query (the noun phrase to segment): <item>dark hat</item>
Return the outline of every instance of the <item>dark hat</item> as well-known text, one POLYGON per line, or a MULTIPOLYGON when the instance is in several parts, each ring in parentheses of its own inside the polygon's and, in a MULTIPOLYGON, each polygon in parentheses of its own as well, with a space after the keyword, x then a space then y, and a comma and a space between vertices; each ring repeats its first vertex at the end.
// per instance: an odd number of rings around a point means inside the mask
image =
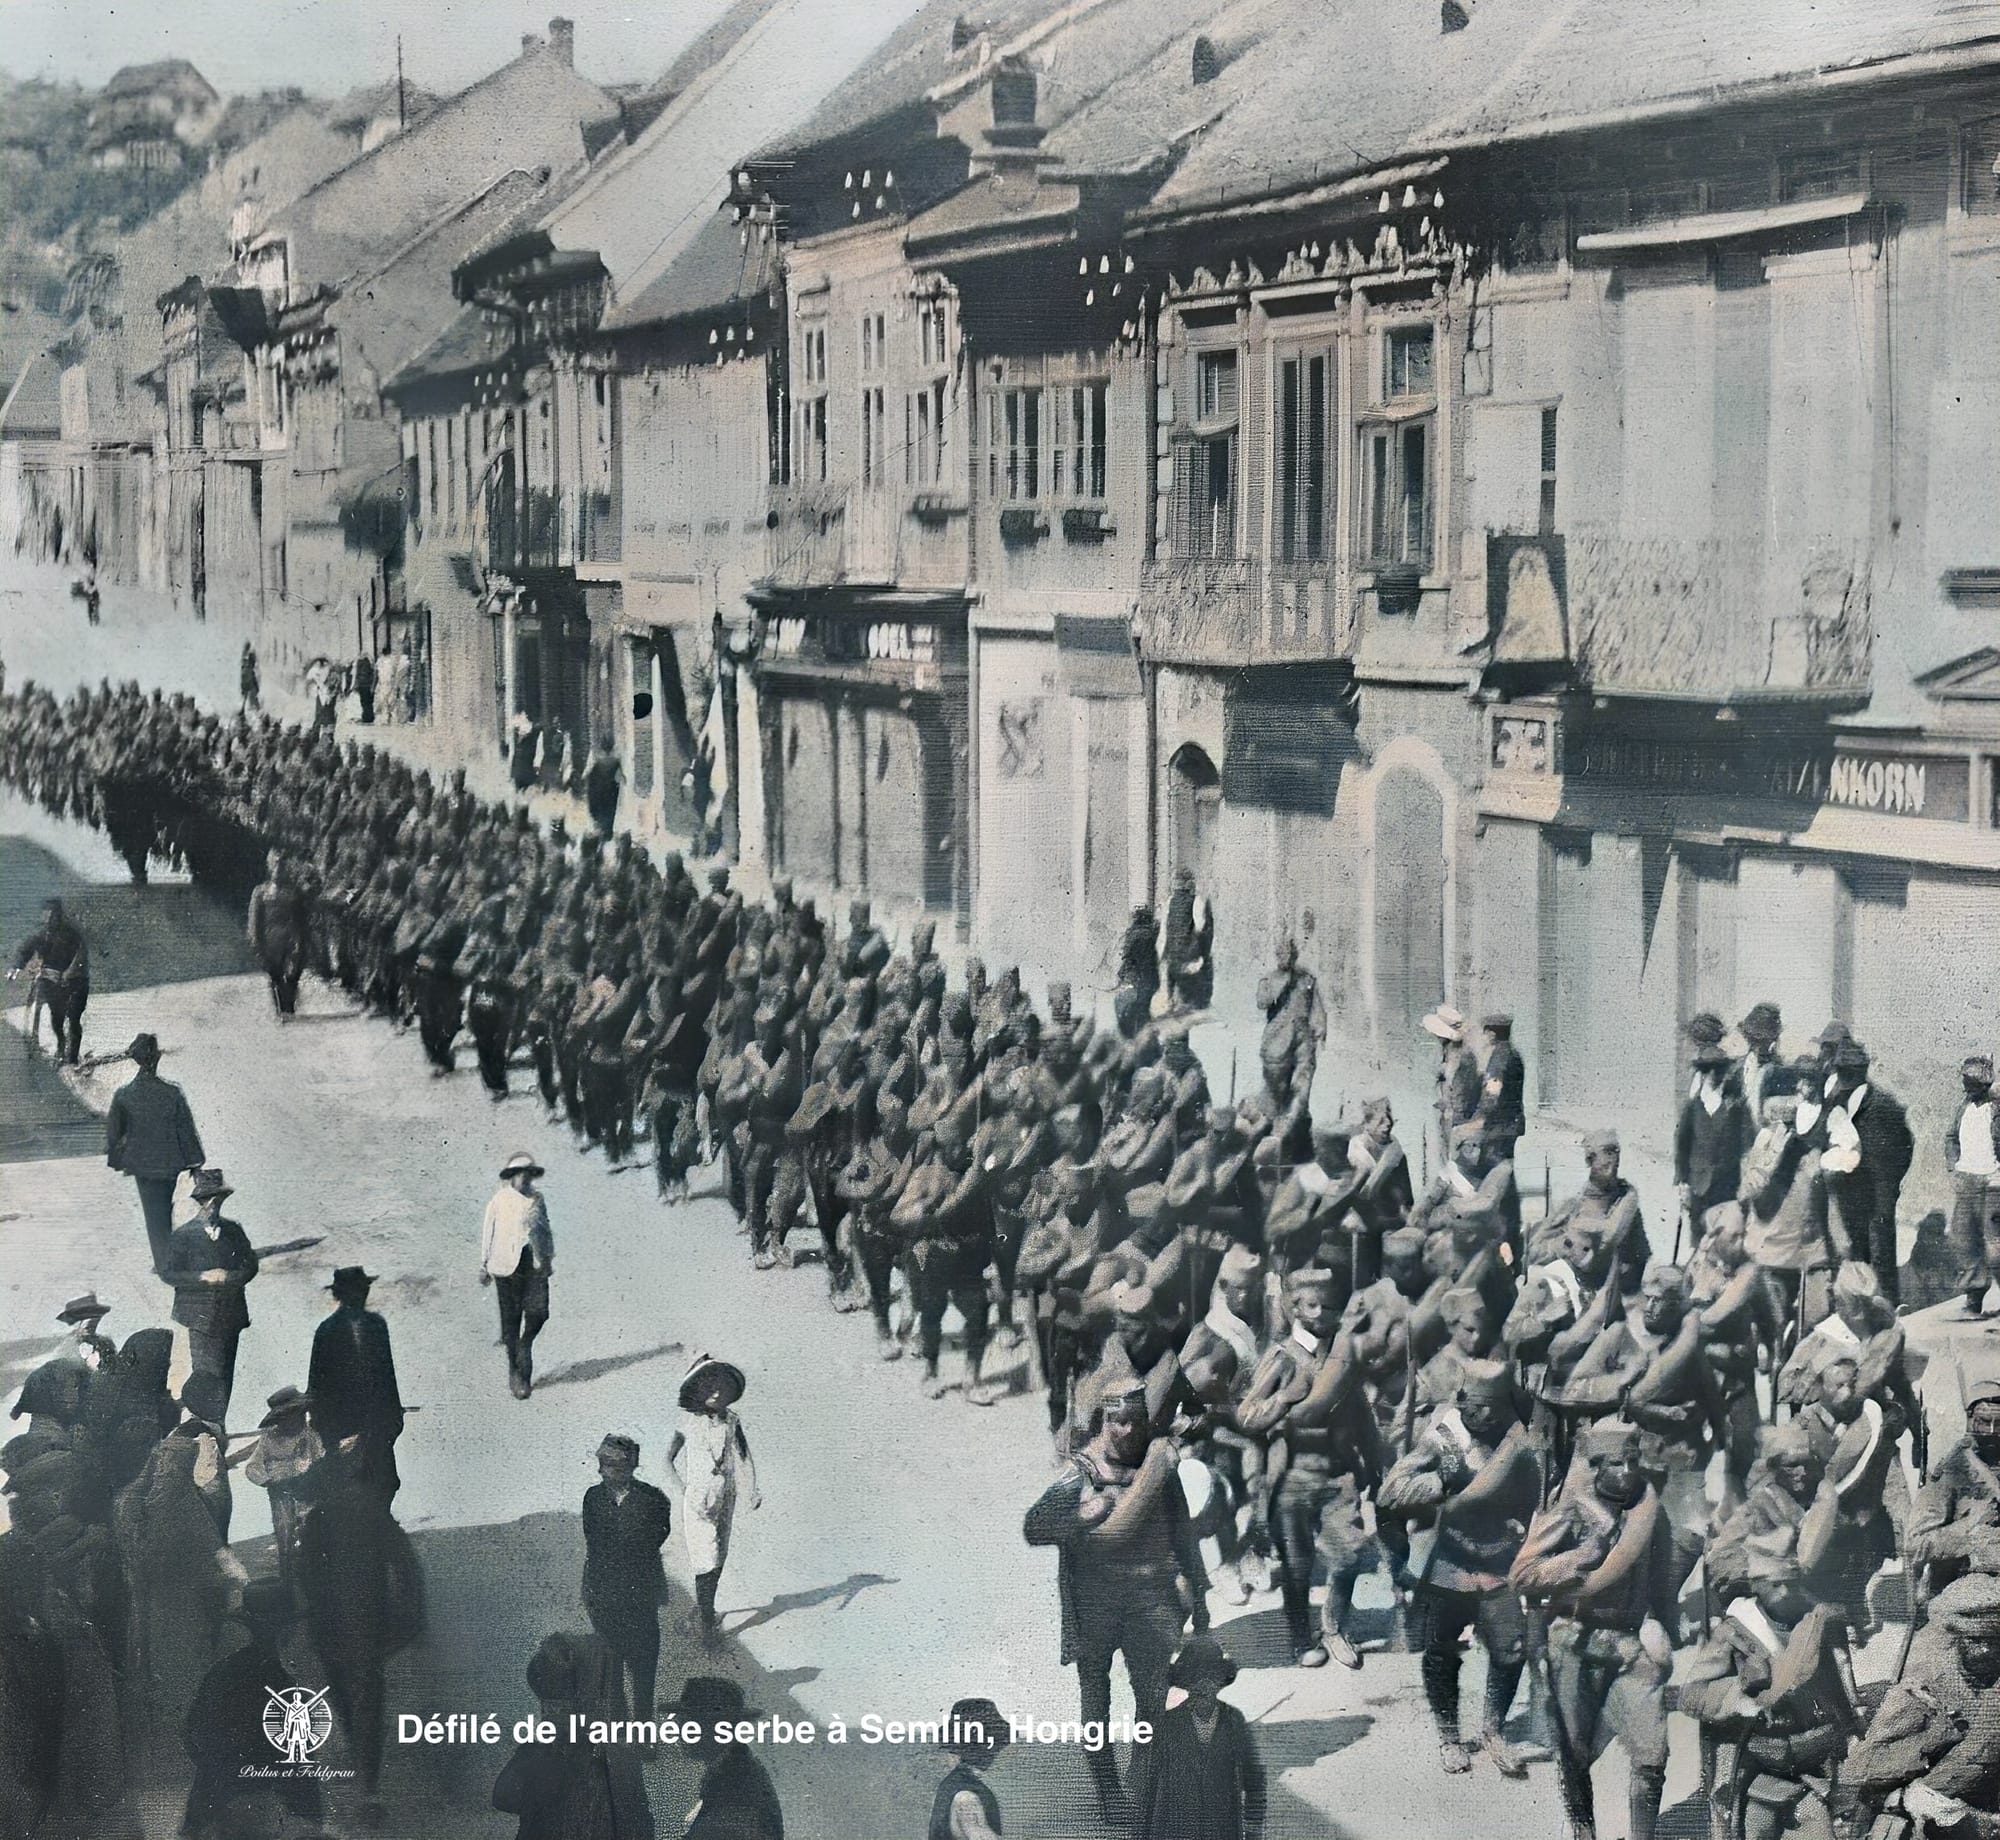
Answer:
POLYGON ((955 1701, 949 1714, 944 1749, 958 1756, 978 1755, 990 1758, 1006 1747, 1012 1738, 1009 1724, 992 1699, 985 1697, 970 1697, 955 1701))
POLYGON ((527 1151, 519 1151, 510 1156, 500 1171, 501 1179, 508 1179, 517 1174, 525 1173, 531 1177, 540 1177, 546 1173, 543 1167, 527 1151))
POLYGON ((742 1398, 748 1384, 743 1371, 733 1364, 703 1353, 696 1356, 686 1372, 679 1388, 678 1403, 681 1409, 691 1411, 698 1409, 697 1404, 699 1384, 713 1374, 722 1375, 731 1389, 725 1404, 733 1404, 742 1398))
POLYGON ((180 1389, 179 1402, 185 1411, 206 1422, 219 1423, 226 1408, 227 1396, 224 1384, 220 1377, 204 1370, 197 1370, 187 1377, 180 1389))
POLYGON ((1754 1004, 1746 1013, 1739 1025, 1742 1032, 1753 1039, 1767 1039, 1775 1041, 1782 1031, 1781 1015, 1777 1005, 1767 1001, 1754 1004))
POLYGON ((267 1412, 260 1421, 260 1427, 270 1427, 287 1419, 303 1415, 312 1403, 308 1395, 295 1386, 285 1385, 267 1397, 267 1412))
POLYGON ((1990 1084, 1994 1077, 1994 1062, 1990 1054, 1976 1053, 1964 1058, 1961 1068, 1962 1078, 1990 1084))
POLYGON ((1712 1012, 1700 1012, 1689 1019, 1684 1029, 1685 1036, 1698 1047, 1714 1046, 1720 1043, 1725 1033, 1725 1026, 1720 1017, 1712 1012))
POLYGON ((1865 1072, 1870 1064, 1870 1057, 1864 1045, 1850 1036, 1838 1043, 1833 1053, 1833 1066, 1838 1072, 1865 1072))
POLYGON ((58 1314, 56 1320, 69 1324, 99 1320, 109 1313, 108 1307, 99 1301, 94 1291, 90 1291, 70 1300, 58 1314))
POLYGON ((1933 1612, 1951 1634, 1991 1639, 2000 1636, 2000 1577, 1982 1573, 1973 1573, 1947 1587, 1950 1602, 1942 1591, 1933 1605, 1933 1612))
POLYGON ((602 1439, 596 1453, 600 1459, 609 1458, 627 1461, 636 1466, 640 1456, 640 1447, 636 1439, 624 1434, 610 1433, 602 1439))
POLYGON ((1840 1044, 1851 1039, 1851 1029, 1846 1023, 1836 1020, 1828 1022, 1819 1034, 1817 1040, 1821 1047, 1827 1049, 1837 1048, 1840 1044))
POLYGON ((545 1637, 529 1660, 526 1671, 526 1680, 531 1691, 541 1700, 559 1700, 571 1698, 576 1690, 581 1672, 582 1658, 574 1638, 557 1631, 545 1637))
POLYGON ((157 1037, 150 1032, 142 1032, 134 1036, 126 1051, 128 1057, 136 1061, 158 1060, 161 1050, 157 1037))
POLYGON ((736 1722, 750 1716, 744 1690, 738 1682, 724 1677, 699 1675, 687 1678, 677 1700, 661 1710, 684 1723, 695 1723, 705 1728, 720 1722, 736 1722))
POLYGON ((344 1292, 358 1290, 363 1292, 376 1281, 376 1275, 368 1273, 361 1265, 351 1265, 336 1268, 326 1288, 339 1295, 344 1292))
POLYGON ((1692 1057, 1692 1064, 1697 1067, 1719 1067, 1731 1065, 1733 1057, 1720 1041, 1712 1042, 1697 1042, 1692 1057))
POLYGON ((1481 1025, 1487 1032, 1497 1036, 1506 1037, 1511 1035, 1513 1020, 1511 1014, 1500 1012, 1488 1013, 1483 1019, 1481 1025))
POLYGON ((204 1167, 196 1171, 192 1179, 191 1199, 197 1202, 224 1198, 234 1193, 233 1187, 226 1182, 220 1169, 204 1167))
POLYGON ((296 1608, 291 1587, 277 1577, 261 1577, 250 1581, 243 1588, 236 1618, 251 1627, 287 1624, 296 1619, 296 1608))
POLYGON ((1210 1682, 1219 1688, 1226 1687, 1237 1678, 1238 1666, 1213 1636, 1204 1632, 1191 1635, 1184 1641, 1170 1663, 1168 1679, 1170 1685, 1185 1689, 1198 1682, 1210 1682))

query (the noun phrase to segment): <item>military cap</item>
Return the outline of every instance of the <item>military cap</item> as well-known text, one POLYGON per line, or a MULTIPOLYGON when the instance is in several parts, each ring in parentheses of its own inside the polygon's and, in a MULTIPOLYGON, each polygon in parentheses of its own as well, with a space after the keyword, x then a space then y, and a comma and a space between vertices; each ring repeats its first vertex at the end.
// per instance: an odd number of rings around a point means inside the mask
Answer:
POLYGON ((1293 1270, 1286 1276, 1286 1289, 1288 1293, 1311 1290, 1327 1291, 1334 1285, 1334 1275, 1329 1269, 1319 1266, 1304 1266, 1293 1270))
POLYGON ((1611 1129, 1599 1129, 1587 1133, 1582 1140, 1582 1147, 1587 1156, 1605 1152, 1617 1152, 1622 1149, 1618 1133, 1611 1129))
POLYGON ((1234 1131, 1237 1126, 1237 1115, 1233 1109, 1220 1106, 1210 1106, 1207 1115, 1207 1126, 1210 1131, 1218 1133, 1234 1131))
POLYGON ((1954 1582, 1933 1604, 1933 1613, 1951 1634, 1991 1639, 2000 1638, 2000 1577, 1987 1573, 1973 1573, 1954 1582))
POLYGON ((1223 1252, 1218 1269, 1218 1281, 1240 1281, 1254 1278, 1262 1268, 1261 1258, 1252 1248, 1233 1241, 1223 1252))
POLYGON ((1458 1404, 1484 1403, 1496 1405, 1513 1403, 1512 1374, 1507 1363, 1482 1361, 1469 1364, 1463 1372, 1457 1394, 1458 1404))
POLYGON ((2000 1375, 1982 1377, 1971 1383, 1966 1396, 1966 1406, 1968 1411, 1975 1407, 1986 1404, 2000 1404, 2000 1375))
POLYGON ((1839 1266, 1833 1284, 1833 1295, 1836 1302, 1862 1303, 1880 1300, 1882 1296, 1880 1281, 1872 1266, 1861 1260, 1848 1259, 1839 1266))
POLYGON ((1476 1288, 1458 1287, 1447 1291, 1440 1300, 1438 1306, 1440 1316, 1447 1325, 1453 1325, 1469 1319, 1486 1308, 1485 1299, 1476 1288))
POLYGON ((1796 1461, 1810 1459, 1814 1456, 1814 1448, 1809 1433, 1796 1419, 1785 1423, 1766 1426, 1759 1433, 1758 1450, 1761 1457, 1770 1462, 1796 1461))
POLYGON ((1125 1281, 1112 1286, 1109 1297, 1115 1311, 1121 1316, 1142 1317, 1150 1313, 1155 1303, 1155 1293, 1150 1285, 1125 1281))
POLYGON ((1641 1436, 1638 1426, 1616 1418, 1599 1421, 1590 1427, 1584 1438, 1585 1460, 1592 1465, 1613 1460, 1637 1461, 1641 1447, 1641 1436))

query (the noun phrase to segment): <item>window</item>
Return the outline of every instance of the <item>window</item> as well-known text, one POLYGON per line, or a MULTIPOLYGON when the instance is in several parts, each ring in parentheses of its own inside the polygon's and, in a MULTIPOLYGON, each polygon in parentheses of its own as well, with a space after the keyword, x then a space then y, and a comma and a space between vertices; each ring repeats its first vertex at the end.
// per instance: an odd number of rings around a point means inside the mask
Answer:
POLYGON ((1858 150, 1816 149, 1810 153, 1796 154, 1780 162, 1780 201, 1786 203, 1831 199, 1867 191, 1868 179, 1864 157, 1858 150))
POLYGON ((1963 131, 1964 161, 1963 209, 1967 216, 2000 216, 2000 114, 1966 124, 1963 131))
POLYGON ((859 335, 860 369, 865 376, 887 367, 886 315, 879 311, 862 315, 859 335))
POLYGON ((1540 420, 1540 485, 1539 530, 1545 536, 1554 534, 1556 529, 1558 432, 1558 410, 1552 406, 1542 409, 1540 420))
POLYGON ((1434 333, 1430 325, 1391 329, 1385 339, 1385 400, 1394 401, 1433 394, 1434 390, 1434 333))
POLYGON ((824 385, 827 380, 827 350, 826 327, 822 324, 805 327, 801 337, 801 381, 808 385, 824 385))
POLYGON ((1200 353, 1197 360, 1197 416, 1203 423, 1234 417, 1238 414, 1239 394, 1237 354, 1233 351, 1200 353))
POLYGON ((829 477, 827 439, 826 396, 820 395, 801 402, 799 446, 808 483, 825 483, 829 477))
POLYGON ((1283 562, 1322 561, 1328 556, 1329 494, 1328 450, 1330 355, 1324 351, 1283 356, 1279 364, 1277 433, 1278 557, 1283 562))
POLYGON ((1050 471, 1050 494, 1053 498, 1086 501, 1104 500, 1106 493, 1107 386, 1101 383, 1070 386, 1051 392, 1052 448, 1050 471))
POLYGON ((948 362, 948 309, 945 300, 938 298, 921 302, 918 309, 921 361, 925 368, 944 367, 948 362))
POLYGON ((1040 498, 1041 391, 1030 389, 1010 389, 994 393, 990 414, 989 491, 991 497, 1009 502, 1030 502, 1040 498))
POLYGON ((921 487, 935 485, 945 478, 946 412, 946 386, 941 380, 906 396, 905 459, 905 483, 921 487))
POLYGON ((861 390, 861 463, 862 483, 866 486, 881 485, 887 478, 885 395, 881 386, 870 386, 861 390))
POLYGON ((1365 431, 1364 446, 1368 467, 1367 544, 1369 562, 1378 567, 1423 566, 1429 561, 1431 509, 1430 474, 1430 419, 1425 417, 1365 431))

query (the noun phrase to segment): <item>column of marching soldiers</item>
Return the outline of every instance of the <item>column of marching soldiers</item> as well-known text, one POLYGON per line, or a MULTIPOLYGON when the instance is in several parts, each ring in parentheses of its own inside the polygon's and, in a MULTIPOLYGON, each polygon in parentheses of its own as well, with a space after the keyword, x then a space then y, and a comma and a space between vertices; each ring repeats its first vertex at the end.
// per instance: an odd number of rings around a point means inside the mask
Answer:
MULTIPOLYGON (((1386 1099, 1318 1128, 1307 1109, 1326 1018, 1289 944, 1256 992, 1264 1017, 1257 1091, 1218 1105, 1189 1039, 1212 984, 1212 920, 1183 876, 1163 918, 1134 913, 1107 1027, 1079 1014, 1064 983, 1037 1010, 1014 971, 950 980, 925 923, 899 952, 858 900, 838 934, 782 881, 763 903, 613 837, 572 837, 364 747, 128 687, 56 697, 29 684, 5 701, 4 777, 48 807, 103 826, 136 869, 161 852, 239 895, 259 873, 257 941, 282 1015, 307 968, 418 1034, 441 1075, 464 1028, 496 1100, 524 1049, 544 1104, 617 1160, 647 1141, 663 1198, 718 1154, 757 1269, 790 1262, 809 1236, 837 1310, 867 1310, 884 1360, 914 1352, 926 1390, 985 1406, 1026 1385, 1042 1390, 1063 1473, 1026 1517, 1027 1540, 1058 1548, 1064 1659, 1077 1665, 1085 1721, 1108 1716, 1112 1658, 1122 1657, 1141 1715, 1162 1709, 1177 1659, 1214 1672, 1203 1542, 1212 1540, 1223 1602, 1274 1590, 1300 1667, 1365 1665, 1355 1586, 1383 1569, 1452 1774, 1486 1759, 1510 1779, 1551 1753, 1573 1830, 1593 1832, 1591 1766, 1616 1740, 1628 1757, 1633 1840, 1655 1833, 1668 1765, 1670 1700, 1700 1728, 1703 1785, 1718 1832, 2000 1835, 2000 1383, 1964 1387, 1968 1434, 1933 1463, 1912 1350, 1896 1313, 1895 1200, 1913 1151, 1903 1113, 1840 1024, 1787 1061, 1775 1007, 1691 1023, 1693 1076, 1675 1140, 1681 1209, 1672 1258, 1655 1258, 1614 1135, 1590 1137, 1583 1190, 1528 1220, 1514 1170, 1526 1076, 1507 1019, 1434 1011, 1442 1172, 1419 1192, 1386 1099), (1904 1622, 1890 1676, 1860 1679, 1854 1660, 1889 1610, 1904 1622), (1475 1644, 1486 1660, 1477 1728, 1460 1721, 1461 1658, 1475 1644), (961 1318, 963 1381, 944 1378, 944 1325, 961 1318)), ((1979 1313, 2000 1231, 1991 1063, 1973 1055, 1949 1143, 1967 1314, 1979 1313)), ((1136 1818, 1110 1749, 1088 1755, 1105 1817, 1136 1818)), ((1263 1783, 1246 1746, 1237 1790, 1261 1819, 1263 1783)))

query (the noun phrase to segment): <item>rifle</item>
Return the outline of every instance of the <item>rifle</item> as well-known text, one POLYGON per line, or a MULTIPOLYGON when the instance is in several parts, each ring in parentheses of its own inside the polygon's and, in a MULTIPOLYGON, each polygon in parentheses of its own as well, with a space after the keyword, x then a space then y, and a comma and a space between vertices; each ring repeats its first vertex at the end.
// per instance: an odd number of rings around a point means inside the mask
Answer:
POLYGON ((1690 1226, 1691 1200, 1684 1195, 1678 1198, 1675 1233, 1670 1263, 1676 1265, 1680 1263, 1683 1238, 1690 1226))

